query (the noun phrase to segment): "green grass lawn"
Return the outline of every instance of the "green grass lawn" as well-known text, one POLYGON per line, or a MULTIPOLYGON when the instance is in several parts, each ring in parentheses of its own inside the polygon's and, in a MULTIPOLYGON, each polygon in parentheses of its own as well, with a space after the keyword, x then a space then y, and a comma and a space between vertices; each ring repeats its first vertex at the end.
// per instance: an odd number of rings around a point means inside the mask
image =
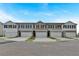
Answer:
POLYGON ((30 37, 25 41, 28 42, 34 42, 32 41, 36 38, 32 36, 30 37))
POLYGON ((5 37, 0 37, 0 40, 5 40, 5 37))

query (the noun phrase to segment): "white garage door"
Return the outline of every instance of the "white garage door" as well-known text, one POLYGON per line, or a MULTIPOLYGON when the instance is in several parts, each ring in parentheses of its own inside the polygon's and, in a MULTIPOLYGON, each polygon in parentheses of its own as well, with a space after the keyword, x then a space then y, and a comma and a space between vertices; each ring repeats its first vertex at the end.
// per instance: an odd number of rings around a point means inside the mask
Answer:
POLYGON ((45 31, 39 31, 37 32, 36 33, 36 37, 40 38, 47 37, 47 32, 45 31))
POLYGON ((66 37, 76 37, 76 32, 67 32, 65 33, 66 37))
POLYGON ((5 32, 5 36, 8 37, 16 37, 17 36, 17 32, 5 32))
POLYGON ((50 34, 51 37, 61 37, 62 36, 62 32, 58 31, 57 32, 51 31, 50 34))
POLYGON ((28 37, 32 36, 32 32, 21 32, 21 37, 28 37))

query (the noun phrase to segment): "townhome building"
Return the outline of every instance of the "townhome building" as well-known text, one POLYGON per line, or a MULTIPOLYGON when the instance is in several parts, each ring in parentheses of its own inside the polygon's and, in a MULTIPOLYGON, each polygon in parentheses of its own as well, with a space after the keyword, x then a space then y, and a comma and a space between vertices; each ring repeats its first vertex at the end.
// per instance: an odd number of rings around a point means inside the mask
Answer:
POLYGON ((5 23, 1 23, 0 21, 0 36, 11 37, 30 37, 31 36, 43 38, 41 37, 76 37, 77 31, 77 24, 71 21, 70 21, 63 23, 56 23, 50 22, 52 23, 47 23, 40 21, 39 21, 35 23, 27 23, 23 22, 25 23, 17 22, 8 21, 5 23))

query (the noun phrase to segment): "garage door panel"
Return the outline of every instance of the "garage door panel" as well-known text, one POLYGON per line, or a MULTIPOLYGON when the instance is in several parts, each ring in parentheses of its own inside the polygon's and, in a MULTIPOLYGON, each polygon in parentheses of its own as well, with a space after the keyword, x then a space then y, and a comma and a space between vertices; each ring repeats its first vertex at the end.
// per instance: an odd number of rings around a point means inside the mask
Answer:
POLYGON ((38 31, 40 32, 36 32, 36 37, 41 37, 39 38, 46 37, 47 37, 47 32, 38 31))
POLYGON ((21 36, 24 37, 28 37, 32 36, 32 32, 21 32, 21 36))
POLYGON ((76 35, 76 33, 74 32, 67 32, 65 33, 66 37, 75 37, 76 35))
POLYGON ((51 37, 61 37, 62 36, 62 32, 53 32, 53 31, 50 33, 51 37))
POLYGON ((16 37, 17 36, 17 32, 5 32, 5 36, 8 37, 16 37))

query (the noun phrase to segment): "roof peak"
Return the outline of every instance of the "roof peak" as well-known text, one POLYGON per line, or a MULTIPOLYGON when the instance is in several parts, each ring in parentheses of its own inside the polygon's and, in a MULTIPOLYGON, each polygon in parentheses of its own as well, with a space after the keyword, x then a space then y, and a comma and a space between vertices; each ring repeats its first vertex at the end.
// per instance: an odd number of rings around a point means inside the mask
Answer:
POLYGON ((42 21, 38 21, 37 23, 44 23, 42 21))

